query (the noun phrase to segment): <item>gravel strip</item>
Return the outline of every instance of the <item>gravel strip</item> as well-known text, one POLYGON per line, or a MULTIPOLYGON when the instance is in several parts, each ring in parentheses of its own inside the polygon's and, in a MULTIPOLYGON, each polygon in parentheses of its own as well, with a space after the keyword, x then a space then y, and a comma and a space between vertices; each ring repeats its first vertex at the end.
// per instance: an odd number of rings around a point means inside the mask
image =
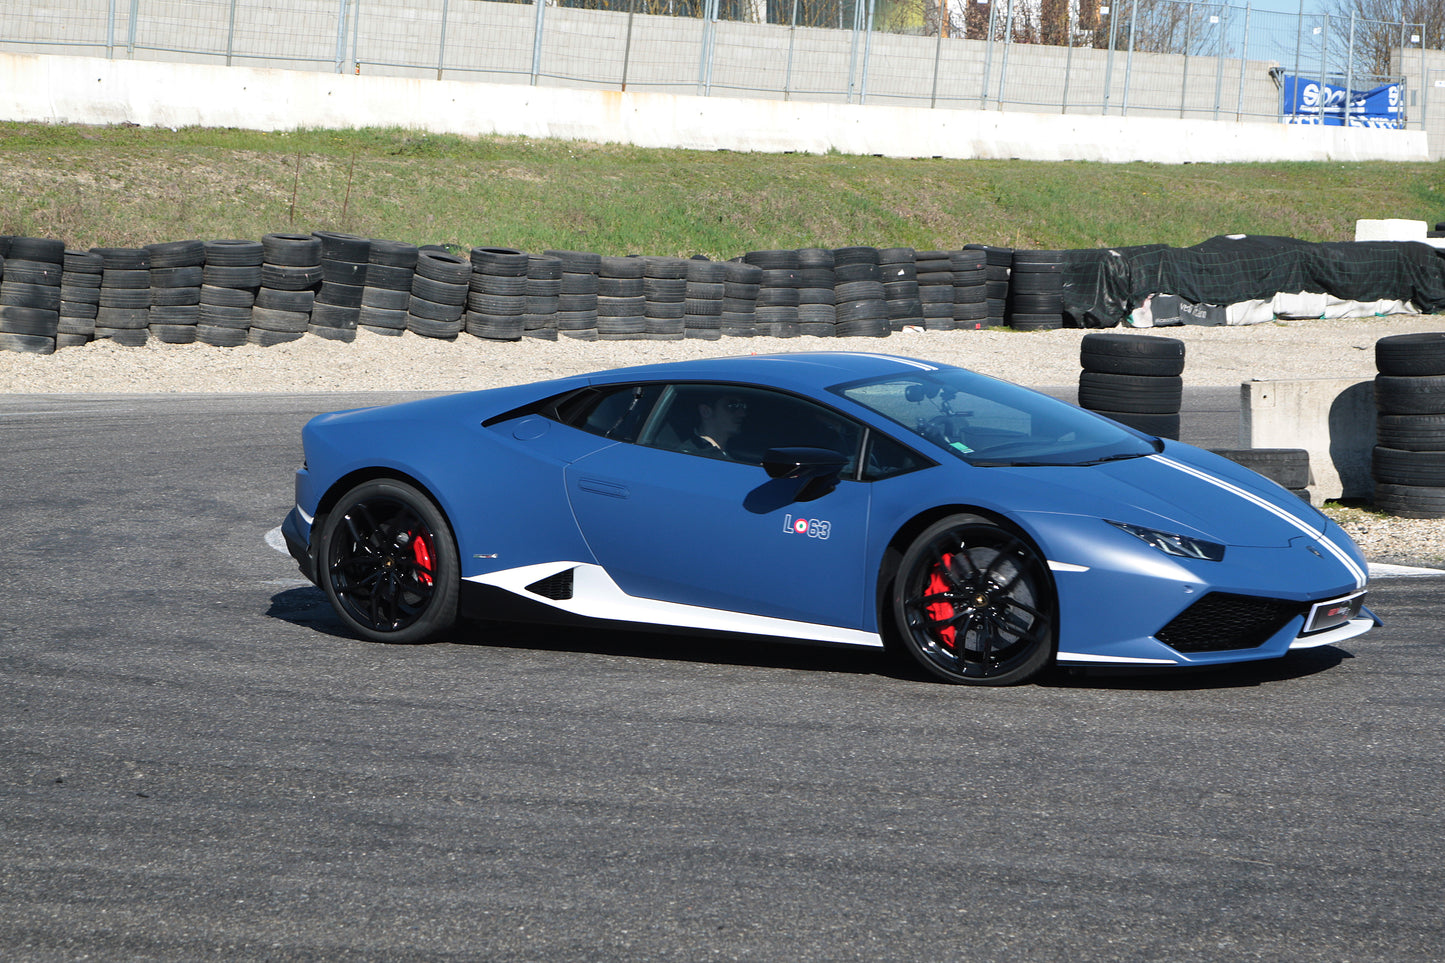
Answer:
MULTIPOLYGON (((311 337, 271 347, 149 344, 132 349, 107 341, 65 348, 47 356, 0 351, 0 393, 205 393, 366 391, 461 391, 527 382, 623 366, 701 357, 822 350, 875 351, 955 364, 1030 386, 1062 386, 1078 383, 1079 342, 1088 330, 1065 329, 1039 332, 973 331, 899 333, 884 339, 769 338, 666 341, 547 341, 493 342, 464 335, 453 343, 416 336, 387 337, 360 331, 352 344, 311 337)), ((1293 321, 1238 327, 1174 327, 1140 332, 1140 336, 1168 336, 1186 341, 1185 385, 1191 387, 1229 387, 1248 380, 1375 377, 1374 342, 1391 334, 1445 330, 1445 316, 1395 316, 1387 318, 1293 321)), ((1331 506, 1331 511, 1372 560, 1445 567, 1445 521, 1400 519, 1331 506)))

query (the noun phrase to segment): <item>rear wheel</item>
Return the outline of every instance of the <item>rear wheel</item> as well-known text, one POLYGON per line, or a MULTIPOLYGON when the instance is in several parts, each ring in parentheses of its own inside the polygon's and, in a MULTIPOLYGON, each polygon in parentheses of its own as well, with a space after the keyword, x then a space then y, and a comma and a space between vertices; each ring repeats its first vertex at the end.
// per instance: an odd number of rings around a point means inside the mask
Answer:
POLYGON ((409 643, 431 640, 455 623, 459 585, 459 558, 451 531, 438 508, 414 486, 393 479, 377 479, 352 488, 338 502, 322 524, 317 561, 322 587, 341 619, 358 634, 374 641, 409 643))
POLYGON ((956 514, 935 524, 923 532, 904 554, 893 589, 893 614, 897 630, 910 654, 929 672, 951 683, 1005 685, 1026 681, 1046 665, 1053 655, 1056 631, 1055 600, 1047 565, 1034 548, 1020 537, 983 517, 956 514))

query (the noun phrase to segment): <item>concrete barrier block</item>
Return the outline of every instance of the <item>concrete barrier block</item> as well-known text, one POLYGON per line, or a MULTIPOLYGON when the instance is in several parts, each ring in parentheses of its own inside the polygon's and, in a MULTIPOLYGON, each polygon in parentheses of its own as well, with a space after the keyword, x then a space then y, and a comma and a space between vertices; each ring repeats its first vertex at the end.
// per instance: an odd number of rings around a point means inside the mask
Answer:
POLYGON ((1354 379, 1294 379, 1290 380, 1244 382, 1241 386, 1240 446, 1247 448, 1304 448, 1310 453, 1311 483, 1309 487, 1312 504, 1319 505, 1330 498, 1370 498, 1373 494, 1373 481, 1370 473, 1372 450, 1375 444, 1375 411, 1373 382, 1354 379))

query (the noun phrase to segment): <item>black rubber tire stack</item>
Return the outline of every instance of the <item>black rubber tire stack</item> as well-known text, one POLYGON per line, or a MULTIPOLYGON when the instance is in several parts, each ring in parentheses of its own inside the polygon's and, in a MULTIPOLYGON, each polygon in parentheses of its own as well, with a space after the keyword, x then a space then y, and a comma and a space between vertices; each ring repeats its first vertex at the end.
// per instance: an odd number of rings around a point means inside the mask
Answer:
POLYGON ((643 257, 603 256, 599 270, 598 335, 600 340, 638 340, 645 336, 647 328, 645 286, 644 280, 646 261, 643 257))
POLYGON ((256 304, 264 309, 263 319, 267 330, 284 333, 283 328, 296 328, 302 321, 294 315, 305 314, 305 324, 301 331, 331 340, 352 341, 355 335, 354 317, 360 315, 338 309, 333 313, 330 309, 316 310, 316 293, 324 278, 321 238, 309 234, 273 233, 262 237, 261 286, 257 293, 256 304), (352 327, 346 327, 347 319, 352 318, 352 327))
MULTIPOLYGON (((464 328, 474 271, 471 258, 422 247, 418 252, 406 322, 407 330, 425 337, 454 341, 464 328)), ((518 340, 521 336, 522 317, 520 309, 508 329, 506 340, 518 340)), ((512 279, 525 288, 527 255, 521 255, 522 273, 520 279, 512 279)))
POLYGON ((1014 250, 1009 283, 1008 312, 1008 325, 1017 330, 1048 330, 1063 328, 1063 308, 1062 291, 1064 255, 1062 251, 1030 251, 1014 250))
POLYGON ((1374 507, 1396 516, 1412 518, 1445 518, 1445 332, 1423 332, 1386 337, 1376 341, 1376 445, 1372 454, 1372 476, 1375 480, 1374 507))
POLYGON ((950 253, 945 251, 926 251, 915 254, 915 276, 918 285, 923 328, 930 330, 951 330, 953 326, 955 287, 953 263, 950 253))
POLYGON ((858 336, 885 337, 891 333, 882 278, 879 268, 879 254, 877 248, 862 246, 836 248, 833 253, 835 262, 836 334, 841 337, 858 336))
POLYGON ((146 246, 150 261, 150 309, 148 329, 150 337, 162 342, 176 344, 193 343, 196 339, 196 326, 199 321, 201 289, 204 281, 205 243, 199 240, 150 244, 146 246))
POLYGON ((366 275, 369 265, 370 239, 352 234, 318 230, 311 235, 320 243, 320 284, 315 291, 308 331, 329 339, 349 342, 354 340, 359 322, 366 275))
POLYGON ((724 262, 724 293, 720 323, 721 335, 729 337, 751 337, 760 333, 755 315, 762 277, 762 268, 738 259, 724 262))
POLYGON ((879 248, 879 270, 884 289, 884 297, 890 332, 902 331, 906 327, 924 325, 922 306, 917 278, 916 251, 909 247, 879 248))
POLYGON ((525 310, 523 322, 523 336, 543 340, 557 341, 557 317, 561 289, 562 261, 553 255, 529 255, 525 291, 525 310))
POLYGON ((578 340, 597 341, 598 272, 602 258, 597 253, 566 250, 546 250, 543 255, 559 259, 562 268, 556 324, 558 335, 578 340))
POLYGON ((952 320, 954 330, 980 330, 989 325, 990 321, 987 280, 988 276, 987 253, 977 248, 948 252, 953 282, 952 320))
POLYGON ((724 263, 709 260, 698 256, 687 261, 684 312, 684 330, 686 339, 715 340, 721 338, 721 320, 726 274, 724 263))
POLYGON ((1310 501, 1309 485, 1311 474, 1308 450, 1302 449, 1278 448, 1257 448, 1253 449, 1210 449, 1215 453, 1223 456, 1272 480, 1286 488, 1306 502, 1310 501))
POLYGON ((4 254, 0 277, 0 349, 24 353, 51 354, 55 349, 61 303, 61 289, 64 255, 64 242, 52 239, 12 237, 9 241, 8 253, 4 254))
MULTIPOLYGON (((465 330, 476 337, 501 341, 518 341, 523 337, 529 255, 511 248, 476 247, 470 250, 471 273, 465 318, 465 330)), ((419 259, 418 274, 422 270, 419 259)))
POLYGON ((153 331, 160 340, 175 339, 172 343, 183 343, 186 338, 215 346, 238 346, 248 339, 262 268, 264 249, 261 241, 226 239, 202 241, 203 256, 196 319, 189 332, 181 325, 164 327, 153 321, 153 331))
POLYGON ((373 238, 369 250, 361 304, 358 316, 358 325, 369 332, 386 336, 400 336, 406 329, 407 314, 419 250, 415 244, 373 238))
POLYGON ((644 299, 645 335, 647 340, 682 340, 685 336, 685 329, 687 261, 683 258, 654 256, 644 258, 644 272, 643 285, 644 299))
POLYGON ((93 252, 101 257, 103 265, 95 334, 96 340, 113 340, 125 346, 142 346, 147 342, 150 310, 149 252, 142 248, 93 248, 93 252))
POLYGON ((745 253, 743 260, 760 268, 761 275, 754 314, 758 335, 779 338, 798 337, 801 332, 798 307, 801 301, 801 263, 796 250, 765 250, 745 253))
POLYGON ((1148 434, 1178 440, 1179 433, 1185 346, 1182 340, 1148 335, 1096 333, 1084 335, 1080 343, 1080 361, 1083 369, 1080 375, 1078 405, 1148 434))
POLYGON ((836 283, 834 259, 832 249, 816 248, 803 248, 798 251, 799 275, 799 300, 798 309, 799 331, 801 335, 817 337, 836 337, 836 283))
POLYGON ((988 307, 988 327, 1004 326, 1006 317, 1014 250, 1008 248, 977 244, 964 245, 964 250, 982 250, 985 255, 986 277, 986 300, 988 307))
MULTIPOLYGON (((99 288, 102 280, 103 262, 99 256, 89 251, 65 250, 63 257, 61 284, 61 300, 56 337, 56 348, 83 345, 93 340, 99 301, 99 288)), ((194 325, 189 336, 194 341, 194 325)))

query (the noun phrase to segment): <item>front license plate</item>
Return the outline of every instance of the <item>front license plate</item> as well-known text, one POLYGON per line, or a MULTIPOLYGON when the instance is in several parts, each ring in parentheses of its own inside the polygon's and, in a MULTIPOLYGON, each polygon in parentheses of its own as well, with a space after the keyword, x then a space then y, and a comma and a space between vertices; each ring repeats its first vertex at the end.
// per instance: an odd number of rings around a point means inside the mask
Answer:
POLYGON ((1360 592, 1353 595, 1314 604, 1311 609, 1302 634, 1310 634, 1339 626, 1358 616, 1362 607, 1366 592, 1360 592))

